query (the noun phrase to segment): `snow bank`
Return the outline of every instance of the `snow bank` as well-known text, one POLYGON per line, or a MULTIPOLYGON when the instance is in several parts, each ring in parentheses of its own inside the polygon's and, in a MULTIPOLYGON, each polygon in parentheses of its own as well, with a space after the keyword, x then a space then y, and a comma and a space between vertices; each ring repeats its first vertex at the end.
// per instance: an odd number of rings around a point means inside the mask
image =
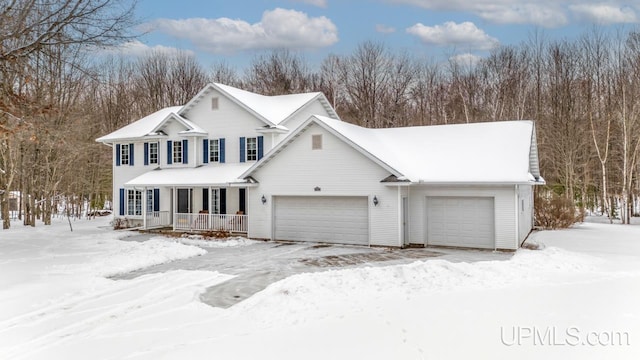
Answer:
POLYGON ((470 263, 465 262, 453 263, 448 261, 435 259, 414 262, 410 264, 381 267, 367 267, 351 269, 331 270, 319 273, 306 273, 295 275, 276 283, 249 299, 235 306, 238 312, 261 313, 260 319, 266 324, 280 321, 296 323, 330 317, 336 306, 349 309, 348 311, 361 311, 372 300, 392 297, 408 300, 414 297, 426 296, 436 293, 479 290, 526 286, 543 283, 551 277, 569 277, 573 274, 595 273, 602 259, 553 247, 549 247, 543 250, 519 250, 509 261, 485 261, 470 263))

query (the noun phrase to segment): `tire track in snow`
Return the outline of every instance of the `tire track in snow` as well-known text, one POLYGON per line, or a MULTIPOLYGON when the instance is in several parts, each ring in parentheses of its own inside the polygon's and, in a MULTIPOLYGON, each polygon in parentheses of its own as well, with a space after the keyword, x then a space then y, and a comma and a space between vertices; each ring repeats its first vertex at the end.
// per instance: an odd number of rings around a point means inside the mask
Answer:
POLYGON ((54 330, 45 333, 7 349, 1 357, 23 359, 82 335, 94 332, 100 328, 108 326, 138 311, 146 310, 148 306, 157 306, 168 301, 174 300, 176 295, 184 292, 196 294, 207 287, 227 280, 233 276, 216 273, 210 273, 203 277, 202 273, 182 271, 165 274, 158 274, 154 276, 147 276, 124 282, 119 281, 115 283, 116 289, 111 286, 107 289, 57 305, 12 319, 9 326, 0 330, 0 335, 15 329, 26 326, 54 325, 54 330), (71 322, 60 327, 55 327, 55 321, 71 322), (68 320, 74 317, 82 317, 82 320, 68 320), (123 301, 117 298, 132 299, 123 301))

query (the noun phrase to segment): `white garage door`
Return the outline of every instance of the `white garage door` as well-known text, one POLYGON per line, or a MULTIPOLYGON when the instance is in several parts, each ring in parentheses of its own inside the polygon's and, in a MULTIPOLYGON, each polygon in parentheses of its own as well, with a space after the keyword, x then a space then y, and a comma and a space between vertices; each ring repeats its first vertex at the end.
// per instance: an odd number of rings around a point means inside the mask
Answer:
POLYGON ((308 241, 334 243, 368 245, 368 203, 366 197, 290 197, 275 197, 274 224, 275 228, 274 233, 276 240, 308 241))
POLYGON ((427 197, 427 245, 484 248, 494 249, 495 245, 494 232, 494 201, 493 197, 427 197))

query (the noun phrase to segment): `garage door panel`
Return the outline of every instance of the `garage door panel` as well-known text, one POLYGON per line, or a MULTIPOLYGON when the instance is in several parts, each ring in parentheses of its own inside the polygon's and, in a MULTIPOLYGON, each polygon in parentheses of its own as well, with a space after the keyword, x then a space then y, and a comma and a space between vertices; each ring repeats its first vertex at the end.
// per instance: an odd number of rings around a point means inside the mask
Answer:
POLYGON ((427 197, 427 241, 428 245, 493 248, 495 243, 494 234, 494 199, 490 197, 427 197))
POLYGON ((366 197, 294 197, 275 197, 274 224, 274 235, 276 240, 284 240, 341 243, 368 245, 368 202, 366 197))

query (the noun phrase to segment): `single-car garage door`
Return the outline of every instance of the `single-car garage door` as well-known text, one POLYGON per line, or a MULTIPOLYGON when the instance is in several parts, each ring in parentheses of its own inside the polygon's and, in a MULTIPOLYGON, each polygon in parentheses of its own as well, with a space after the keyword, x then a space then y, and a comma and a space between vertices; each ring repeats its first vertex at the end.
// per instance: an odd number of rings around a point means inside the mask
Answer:
POLYGON ((274 199, 274 235, 276 240, 306 241, 349 244, 368 245, 368 202, 366 197, 327 197, 323 196, 307 197, 279 196, 274 199))
POLYGON ((490 197, 427 197, 427 245, 466 247, 495 249, 494 222, 494 198, 490 197))

